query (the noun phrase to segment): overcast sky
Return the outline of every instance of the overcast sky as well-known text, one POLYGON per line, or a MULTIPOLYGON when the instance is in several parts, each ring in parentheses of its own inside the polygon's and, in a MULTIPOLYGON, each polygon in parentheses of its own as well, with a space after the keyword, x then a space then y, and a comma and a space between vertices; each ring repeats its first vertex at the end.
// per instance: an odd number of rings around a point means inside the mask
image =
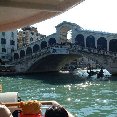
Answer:
POLYGON ((85 1, 80 4, 79 4, 75 7, 64 13, 60 15, 42 22, 41 23, 37 23, 33 25, 33 26, 37 27, 38 31, 42 34, 49 35, 55 32, 56 32, 55 26, 64 21, 66 21, 70 22, 75 23, 80 26, 84 29, 100 31, 115 33, 117 33, 117 0, 85 0, 85 1))

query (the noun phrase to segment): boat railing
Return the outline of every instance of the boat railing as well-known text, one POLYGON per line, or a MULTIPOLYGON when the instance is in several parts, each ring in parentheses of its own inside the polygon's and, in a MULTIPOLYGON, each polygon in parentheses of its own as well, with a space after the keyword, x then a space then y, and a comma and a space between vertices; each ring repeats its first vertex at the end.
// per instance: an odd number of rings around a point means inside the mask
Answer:
MULTIPOLYGON (((54 101, 33 101, 35 100, 31 101, 29 102, 28 100, 27 103, 26 101, 24 102, 8 102, 4 103, 6 102, 2 103, 1 101, 1 104, 6 106, 11 110, 14 112, 16 110, 19 112, 19 109, 21 114, 22 108, 23 109, 21 105, 21 103, 26 103, 27 104, 28 102, 30 103, 28 106, 31 106, 31 103, 30 102, 31 102, 34 103, 32 102, 37 102, 41 103, 41 108, 40 106, 41 110, 42 117, 44 117, 45 112, 47 108, 48 108, 52 105, 60 105, 58 102, 54 101)), ((74 117, 71 113, 66 110, 68 113, 69 117, 74 117)), ((30 108, 31 107, 29 107, 29 108, 30 108)), ((20 114, 19 114, 19 115, 20 115, 20 114)))

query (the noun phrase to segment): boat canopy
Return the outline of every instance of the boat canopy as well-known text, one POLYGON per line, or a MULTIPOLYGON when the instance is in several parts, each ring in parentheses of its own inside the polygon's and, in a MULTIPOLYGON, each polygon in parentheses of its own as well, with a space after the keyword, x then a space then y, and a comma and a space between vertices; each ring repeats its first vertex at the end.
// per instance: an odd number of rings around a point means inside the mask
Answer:
POLYGON ((21 28, 27 25, 29 25, 46 20, 47 19, 53 17, 66 11, 83 1, 84 0, 1 0, 0 3, 0 31, 5 31, 18 28, 21 28))

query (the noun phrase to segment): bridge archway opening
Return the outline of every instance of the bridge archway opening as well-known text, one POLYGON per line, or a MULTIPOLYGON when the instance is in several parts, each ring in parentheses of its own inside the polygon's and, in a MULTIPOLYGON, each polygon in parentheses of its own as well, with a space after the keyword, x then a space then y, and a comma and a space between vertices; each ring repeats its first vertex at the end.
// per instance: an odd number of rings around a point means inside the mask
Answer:
POLYGON ((39 51, 39 49, 40 49, 38 44, 35 44, 33 47, 33 53, 37 53, 35 52, 39 51))
POLYGON ((19 54, 18 53, 14 53, 14 60, 19 59, 19 54))
POLYGON ((67 35, 67 41, 70 42, 71 42, 72 36, 72 30, 68 30, 67 35))
POLYGON ((60 30, 60 43, 64 44, 65 43, 71 43, 72 41, 72 31, 71 27, 67 26, 62 26, 60 30))
POLYGON ((106 38, 102 37, 100 37, 97 41, 97 49, 103 50, 107 50, 107 42, 106 38))
POLYGON ((54 38, 50 38, 48 42, 49 45, 51 46, 56 44, 56 39, 54 38))
POLYGON ((95 40, 94 36, 91 35, 87 37, 86 40, 86 47, 91 48, 95 48, 95 40))
POLYGON ((23 58, 25 56, 25 52, 26 51, 22 50, 20 52, 20 58, 23 58))
POLYGON ((82 34, 78 34, 75 39, 75 44, 83 47, 85 46, 84 41, 84 36, 82 34))
POLYGON ((117 40, 116 39, 112 39, 111 41, 110 39, 109 47, 109 51, 116 52, 117 52, 117 40))
POLYGON ((42 41, 41 44, 41 49, 43 49, 47 47, 47 42, 46 41, 42 41))
POLYGON ((26 55, 32 54, 32 48, 30 47, 29 46, 26 50, 26 55))

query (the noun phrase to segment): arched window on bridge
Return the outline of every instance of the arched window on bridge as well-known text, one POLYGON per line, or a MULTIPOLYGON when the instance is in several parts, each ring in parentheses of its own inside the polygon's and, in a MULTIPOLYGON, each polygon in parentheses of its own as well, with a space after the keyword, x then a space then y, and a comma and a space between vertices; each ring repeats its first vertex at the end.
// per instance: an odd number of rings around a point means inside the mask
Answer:
POLYGON ((25 52, 26 51, 22 50, 20 52, 20 58, 23 58, 25 56, 25 52))
POLYGON ((37 44, 36 43, 33 47, 33 53, 34 53, 38 51, 39 51, 39 45, 37 44))
POLYGON ((26 55, 32 54, 32 48, 30 47, 29 46, 26 50, 26 55))
POLYGON ((56 43, 56 39, 54 38, 50 38, 48 42, 50 46, 57 44, 56 43))
POLYGON ((109 47, 109 51, 116 52, 117 52, 117 39, 112 39, 111 41, 110 39, 109 47))
POLYGON ((14 53, 14 60, 19 59, 19 54, 18 53, 14 53))
POLYGON ((78 34, 75 39, 75 44, 76 44, 83 47, 85 46, 84 41, 84 36, 82 34, 78 34))
POLYGON ((91 48, 95 48, 95 40, 94 36, 91 35, 87 37, 86 40, 86 47, 91 48))
POLYGON ((47 47, 47 42, 46 41, 42 41, 41 44, 41 49, 43 49, 47 47))
POLYGON ((102 37, 100 37, 97 41, 97 49, 103 50, 107 50, 107 42, 106 38, 102 37))

